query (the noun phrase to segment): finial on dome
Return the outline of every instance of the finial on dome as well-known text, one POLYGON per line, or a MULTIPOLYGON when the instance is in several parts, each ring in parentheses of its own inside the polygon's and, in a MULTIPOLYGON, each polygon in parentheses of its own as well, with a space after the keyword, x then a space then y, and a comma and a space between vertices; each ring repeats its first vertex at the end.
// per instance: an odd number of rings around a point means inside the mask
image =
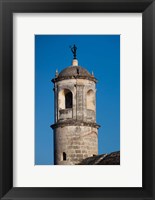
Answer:
POLYGON ((73 54, 73 59, 76 59, 76 55, 77 47, 76 48, 75 44, 72 46, 70 46, 71 50, 73 54))
POLYGON ((78 66, 78 60, 77 59, 73 59, 72 62, 72 66, 78 66))
POLYGON ((72 66, 78 66, 78 60, 76 58, 77 54, 76 56, 77 48, 75 45, 75 43, 72 47, 71 45, 70 48, 73 54, 72 66))
POLYGON ((91 75, 94 76, 94 73, 93 70, 91 75))
POLYGON ((59 74, 57 69, 56 68, 55 77, 58 77, 59 74))

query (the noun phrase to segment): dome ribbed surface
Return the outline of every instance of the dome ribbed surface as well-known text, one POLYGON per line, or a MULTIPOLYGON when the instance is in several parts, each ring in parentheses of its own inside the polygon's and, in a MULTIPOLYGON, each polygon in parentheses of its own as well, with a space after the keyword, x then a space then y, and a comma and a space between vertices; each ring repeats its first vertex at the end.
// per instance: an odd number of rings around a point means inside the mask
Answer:
POLYGON ((91 75, 87 70, 80 66, 70 66, 66 68, 59 73, 58 77, 62 77, 75 76, 79 75, 80 76, 86 76, 91 77, 91 75))

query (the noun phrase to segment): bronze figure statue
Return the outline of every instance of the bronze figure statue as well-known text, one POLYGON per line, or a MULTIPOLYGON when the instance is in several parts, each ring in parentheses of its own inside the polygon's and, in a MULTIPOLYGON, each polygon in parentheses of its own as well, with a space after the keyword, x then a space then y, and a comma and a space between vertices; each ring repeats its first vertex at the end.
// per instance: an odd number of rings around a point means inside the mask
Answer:
POLYGON ((76 54, 77 48, 74 43, 73 47, 70 47, 74 57, 75 60, 76 58, 76 54))

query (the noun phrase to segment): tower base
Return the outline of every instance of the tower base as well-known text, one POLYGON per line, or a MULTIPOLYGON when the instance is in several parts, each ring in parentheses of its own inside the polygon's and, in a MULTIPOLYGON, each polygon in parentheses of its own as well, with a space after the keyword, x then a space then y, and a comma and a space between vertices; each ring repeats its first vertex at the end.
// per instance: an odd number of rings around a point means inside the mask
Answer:
POLYGON ((79 163, 84 159, 88 157, 94 156, 98 154, 98 131, 97 127, 86 126, 76 125, 68 125, 66 126, 55 126, 53 127, 54 131, 55 155, 55 164, 58 165, 74 165, 79 163))

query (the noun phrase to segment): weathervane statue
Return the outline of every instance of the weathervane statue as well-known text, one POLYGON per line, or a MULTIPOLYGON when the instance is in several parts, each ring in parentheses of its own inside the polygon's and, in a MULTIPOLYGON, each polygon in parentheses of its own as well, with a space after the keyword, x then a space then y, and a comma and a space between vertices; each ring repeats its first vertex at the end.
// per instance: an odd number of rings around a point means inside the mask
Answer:
POLYGON ((73 47, 70 47, 74 57, 75 60, 76 58, 76 54, 77 48, 74 43, 73 47))

